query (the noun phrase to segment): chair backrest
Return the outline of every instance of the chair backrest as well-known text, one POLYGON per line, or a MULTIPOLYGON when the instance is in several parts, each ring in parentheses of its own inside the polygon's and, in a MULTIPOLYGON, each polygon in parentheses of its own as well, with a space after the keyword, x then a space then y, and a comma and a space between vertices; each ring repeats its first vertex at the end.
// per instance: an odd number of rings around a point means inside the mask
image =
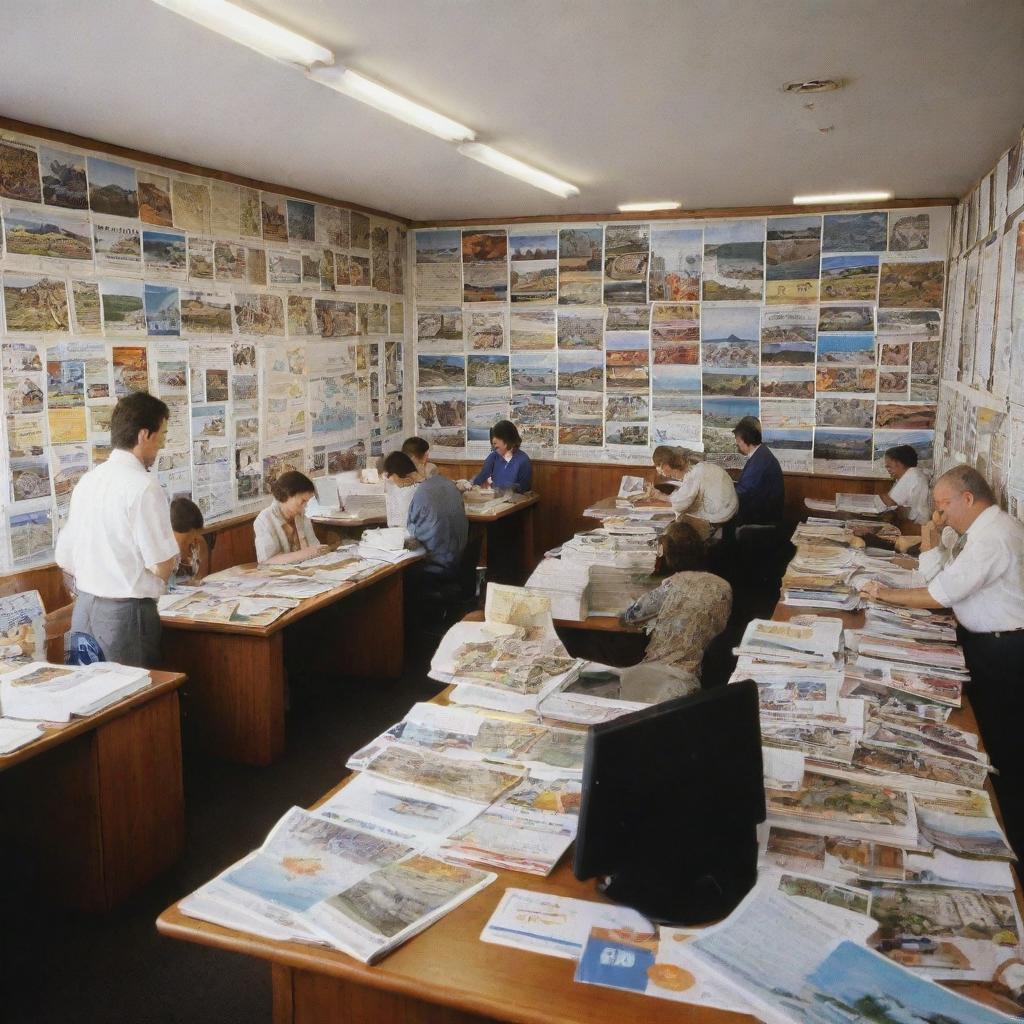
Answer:
POLYGON ((90 634, 76 631, 67 633, 65 641, 65 665, 86 665, 107 660, 97 640, 90 634))

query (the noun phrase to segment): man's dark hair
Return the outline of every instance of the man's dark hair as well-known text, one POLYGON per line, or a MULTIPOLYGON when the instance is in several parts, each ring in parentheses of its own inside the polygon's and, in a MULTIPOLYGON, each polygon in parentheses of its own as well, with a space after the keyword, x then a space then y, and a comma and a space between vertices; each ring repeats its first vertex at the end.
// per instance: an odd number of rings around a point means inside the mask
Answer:
POLYGON ((489 436, 491 440, 497 439, 503 441, 511 450, 516 450, 522 445, 522 439, 518 430, 514 424, 508 420, 500 420, 491 427, 489 432, 489 436))
POLYGON ((412 457, 421 459, 425 457, 430 447, 429 442, 418 436, 413 436, 406 439, 401 446, 401 451, 407 455, 412 457))
POLYGON ((176 497, 170 503, 170 518, 173 531, 184 534, 193 530, 202 529, 204 525, 204 518, 201 510, 192 500, 184 497, 176 497))
POLYGON ((687 523, 680 521, 675 521, 668 526, 662 535, 662 571, 668 574, 684 571, 699 571, 705 568, 706 548, 694 528, 687 523))
POLYGON ((917 467, 918 461, 918 456, 916 450, 910 445, 898 445, 888 448, 885 452, 885 457, 891 460, 899 463, 909 468, 917 467))
POLYGON ((388 475, 392 475, 403 478, 417 472, 416 467, 411 458, 403 452, 397 451, 388 454, 383 460, 382 471, 388 475))
POLYGON ((996 500, 993 490, 981 474, 975 468, 962 464, 952 468, 944 473, 935 483, 943 482, 961 492, 969 492, 976 498, 988 504, 995 504, 996 500))
POLYGON ((762 442, 762 434, 761 425, 758 419, 752 416, 745 416, 737 422, 733 429, 733 434, 746 444, 751 445, 760 445, 762 442))
POLYGON ((271 487, 271 493, 278 502, 283 502, 297 494, 315 494, 315 486, 312 480, 302 472, 295 470, 290 470, 280 475, 271 487))
POLYGON ((153 434, 157 433, 164 422, 169 419, 169 408, 163 401, 146 392, 135 392, 120 399, 115 406, 111 418, 111 447, 130 451, 137 446, 139 431, 146 430, 153 434))

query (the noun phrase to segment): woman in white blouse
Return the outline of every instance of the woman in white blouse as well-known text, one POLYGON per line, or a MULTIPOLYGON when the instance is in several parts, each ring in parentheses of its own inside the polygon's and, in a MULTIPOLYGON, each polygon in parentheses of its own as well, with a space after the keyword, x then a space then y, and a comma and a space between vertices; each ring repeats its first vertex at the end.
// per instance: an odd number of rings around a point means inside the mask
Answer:
POLYGON ((304 474, 294 470, 283 473, 270 488, 275 501, 258 515, 254 523, 257 559, 259 563, 281 564, 301 561, 326 552, 329 548, 317 540, 311 522, 305 514, 305 508, 315 493, 314 483, 304 474))
POLYGON ((677 515, 686 514, 706 521, 716 528, 736 517, 739 505, 732 478, 722 467, 710 462, 702 462, 683 448, 671 446, 658 446, 653 453, 653 462, 659 475, 678 484, 668 500, 677 515))

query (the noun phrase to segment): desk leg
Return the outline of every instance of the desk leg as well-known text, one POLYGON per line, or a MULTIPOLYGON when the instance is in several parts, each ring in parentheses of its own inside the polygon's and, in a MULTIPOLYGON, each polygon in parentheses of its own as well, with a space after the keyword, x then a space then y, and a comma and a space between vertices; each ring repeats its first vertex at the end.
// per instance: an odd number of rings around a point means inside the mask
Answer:
POLYGON ((311 972, 272 965, 273 1002, 273 1024, 483 1024, 495 1020, 453 1008, 425 1002, 416 998, 311 972))
POLYGON ((94 912, 112 910, 177 861, 184 848, 185 826, 178 696, 174 691, 139 707, 10 771, 4 781, 10 785, 11 811, 17 815, 18 833, 14 840, 29 842, 45 899, 76 909, 94 912))
POLYGON ((176 629, 164 627, 163 641, 166 665, 188 674, 189 709, 194 716, 203 745, 211 754, 229 761, 258 765, 268 765, 280 757, 285 750, 284 670, 282 631, 266 637, 176 629))
POLYGON ((534 550, 535 539, 534 534, 536 503, 522 512, 521 560, 520 568, 523 582, 527 580, 537 566, 538 560, 534 550))

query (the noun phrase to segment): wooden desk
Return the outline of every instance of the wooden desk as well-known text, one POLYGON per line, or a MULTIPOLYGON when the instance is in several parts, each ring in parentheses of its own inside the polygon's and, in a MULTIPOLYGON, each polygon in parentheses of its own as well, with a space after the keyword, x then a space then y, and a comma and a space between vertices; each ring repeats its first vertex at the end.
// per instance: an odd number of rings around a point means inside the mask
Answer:
MULTIPOLYGON (((376 966, 366 966, 341 953, 293 943, 277 942, 186 917, 175 904, 158 917, 157 928, 164 935, 267 960, 271 966, 274 1024, 476 1024, 496 1021, 526 1024, 621 1024, 625 1021, 642 1021, 646 1024, 731 1024, 752 1018, 573 982, 574 962, 483 943, 478 937, 508 886, 603 902, 592 883, 575 880, 565 859, 547 879, 499 870, 497 881, 392 953, 376 966)), ((950 985, 991 1004, 984 988, 967 982, 950 985)), ((774 617, 782 621, 807 611, 778 605, 774 617)), ((975 723, 968 707, 963 708, 955 724, 969 728, 975 723)), ((860 613, 839 613, 847 626, 856 627, 863 621, 860 613)), ((320 804, 344 785, 344 781, 322 799, 320 804)), ((1015 899, 1023 905, 1019 884, 1015 899)))
POLYGON ((348 582, 320 596, 303 601, 266 627, 162 617, 164 658, 168 665, 185 670, 190 678, 189 693, 202 743, 215 756, 245 764, 268 765, 281 756, 285 748, 285 637, 287 631, 310 656, 310 667, 326 673, 397 679, 404 668, 403 570, 423 556, 418 556, 394 565, 387 565, 360 581, 348 582), (315 614, 317 618, 300 636, 296 627, 315 614))
POLYGON ((39 873, 46 898, 78 910, 108 911, 125 900, 178 860, 184 848, 185 826, 178 692, 186 677, 180 673, 152 672, 152 685, 95 715, 48 729, 40 740, 0 758, 0 820, 12 846, 27 845, 39 873))
MULTIPOLYGON (((710 1019, 708 1010, 573 982, 574 962, 483 943, 478 936, 508 886, 601 901, 592 882, 577 882, 565 861, 547 879, 502 870, 493 884, 386 957, 379 965, 368 967, 340 953, 294 943, 276 942, 188 918, 174 905, 158 917, 157 928, 164 935, 264 959, 271 963, 274 1024, 474 1024, 485 1021, 517 1022, 521 1024, 619 1024, 629 1021, 664 1024, 710 1019)), ((751 1021, 739 1015, 715 1014, 715 1024, 751 1021)))
POLYGON ((521 585, 534 569, 534 525, 535 509, 540 499, 536 492, 517 497, 513 502, 491 511, 482 513, 471 512, 467 504, 467 515, 471 531, 482 534, 481 561, 487 568, 488 581, 521 585), (515 557, 507 557, 510 552, 515 552, 515 557))

